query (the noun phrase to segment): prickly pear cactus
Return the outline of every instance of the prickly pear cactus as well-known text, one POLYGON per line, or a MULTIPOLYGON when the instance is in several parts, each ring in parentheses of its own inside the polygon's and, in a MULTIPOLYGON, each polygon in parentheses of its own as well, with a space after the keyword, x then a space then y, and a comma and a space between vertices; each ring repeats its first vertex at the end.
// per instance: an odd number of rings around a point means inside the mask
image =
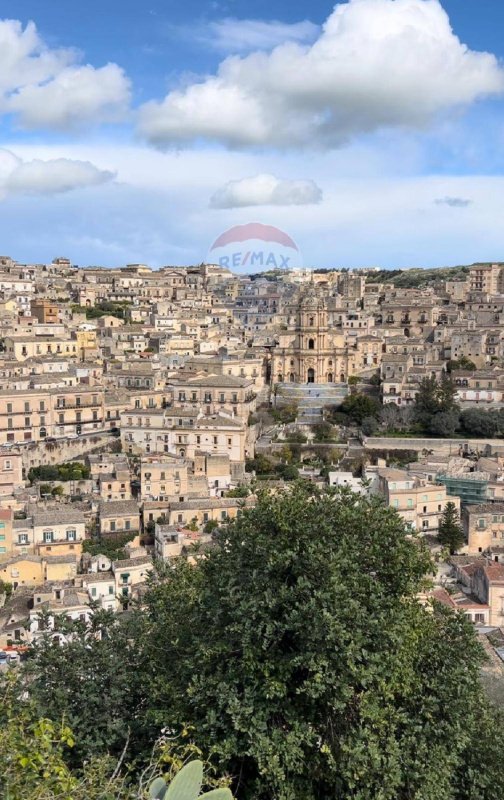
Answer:
POLYGON ((149 788, 149 800, 232 800, 232 795, 229 789, 225 788, 217 788, 200 796, 200 792, 203 780, 203 763, 199 760, 195 760, 185 765, 178 773, 168 786, 162 777, 154 779, 149 788))

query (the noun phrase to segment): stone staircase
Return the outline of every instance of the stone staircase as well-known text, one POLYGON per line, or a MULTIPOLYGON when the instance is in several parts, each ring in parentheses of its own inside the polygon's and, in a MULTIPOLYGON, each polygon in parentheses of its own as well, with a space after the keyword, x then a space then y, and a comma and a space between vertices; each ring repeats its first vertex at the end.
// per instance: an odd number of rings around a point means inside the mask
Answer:
POLYGON ((331 384, 305 384, 283 383, 278 386, 276 406, 281 407, 295 402, 298 404, 299 412, 297 420, 298 424, 309 425, 317 424, 323 420, 323 410, 325 406, 340 405, 349 393, 348 387, 345 383, 331 384))

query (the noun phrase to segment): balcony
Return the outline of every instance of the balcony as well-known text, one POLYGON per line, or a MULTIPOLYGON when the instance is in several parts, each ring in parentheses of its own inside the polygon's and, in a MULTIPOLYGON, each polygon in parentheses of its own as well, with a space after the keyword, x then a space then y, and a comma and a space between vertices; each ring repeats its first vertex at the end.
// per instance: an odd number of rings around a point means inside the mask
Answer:
POLYGON ((101 408, 102 404, 101 400, 97 399, 96 401, 88 400, 81 400, 79 403, 75 401, 67 401, 66 400, 64 404, 56 403, 56 410, 60 410, 86 408, 101 408))

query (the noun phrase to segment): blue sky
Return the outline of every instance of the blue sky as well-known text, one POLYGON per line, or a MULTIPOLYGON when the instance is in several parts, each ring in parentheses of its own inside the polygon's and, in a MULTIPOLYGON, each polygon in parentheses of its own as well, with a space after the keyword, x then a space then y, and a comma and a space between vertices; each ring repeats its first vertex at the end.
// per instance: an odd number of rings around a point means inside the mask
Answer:
POLYGON ((0 5, 0 98, 2 143, 0 153, 0 251, 22 261, 46 261, 63 254, 76 263, 114 265, 140 261, 151 265, 200 263, 218 234, 234 224, 258 221, 284 228, 298 243, 308 266, 432 266, 504 259, 504 114, 504 4, 499 0, 354 0, 339 4, 268 1, 184 2, 91 1, 77 5, 61 1, 18 0, 0 5))

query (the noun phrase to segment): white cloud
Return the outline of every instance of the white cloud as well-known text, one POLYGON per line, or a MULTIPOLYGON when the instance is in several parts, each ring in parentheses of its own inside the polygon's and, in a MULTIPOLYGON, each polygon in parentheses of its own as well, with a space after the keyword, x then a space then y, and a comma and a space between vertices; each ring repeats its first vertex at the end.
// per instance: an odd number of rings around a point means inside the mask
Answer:
POLYGON ((287 180, 278 178, 271 174, 263 174, 252 177, 230 181, 220 188, 210 199, 210 208, 223 209, 268 205, 284 206, 318 204, 322 199, 322 191, 313 180, 287 180))
POLYGON ((279 45, 270 52, 254 52, 244 57, 230 56, 221 63, 216 75, 170 93, 161 102, 149 101, 140 110, 139 131, 151 143, 162 148, 203 139, 221 142, 228 146, 337 147, 355 135, 388 127, 423 127, 449 108, 470 104, 479 98, 504 91, 504 72, 494 55, 472 51, 460 42, 451 29, 448 17, 438 0, 351 0, 346 4, 337 5, 323 27, 322 33, 312 46, 291 42, 279 45))
POLYGON ((446 205, 450 207, 457 208, 463 208, 467 207, 472 204, 472 200, 466 198, 458 197, 453 197, 447 196, 443 198, 438 198, 434 201, 436 205, 446 205))
POLYGON ((69 191, 75 189, 98 185, 112 180, 114 176, 112 172, 99 169, 90 162, 60 158, 43 161, 39 159, 24 161, 8 150, 2 149, 0 153, 0 198, 9 194, 55 194, 69 191))
POLYGON ((229 53, 248 52, 254 50, 270 50, 278 45, 288 41, 301 42, 309 42, 314 40, 319 30, 318 26, 307 20, 291 24, 278 21, 269 21, 249 19, 226 18, 213 21, 199 27, 187 29, 187 35, 218 51, 229 53))
POLYGON ((120 66, 111 63, 99 68, 79 64, 79 53, 70 49, 51 49, 44 42, 31 21, 24 29, 19 21, 3 19, 0 23, 0 112, 14 114, 20 125, 26 128, 44 127, 58 129, 72 128, 84 123, 98 123, 115 119, 124 114, 129 105, 130 93, 130 83, 120 66))

